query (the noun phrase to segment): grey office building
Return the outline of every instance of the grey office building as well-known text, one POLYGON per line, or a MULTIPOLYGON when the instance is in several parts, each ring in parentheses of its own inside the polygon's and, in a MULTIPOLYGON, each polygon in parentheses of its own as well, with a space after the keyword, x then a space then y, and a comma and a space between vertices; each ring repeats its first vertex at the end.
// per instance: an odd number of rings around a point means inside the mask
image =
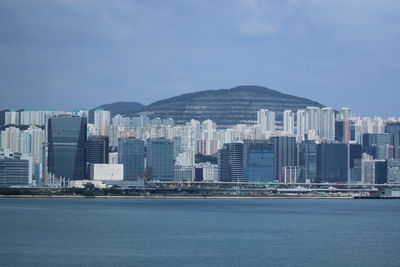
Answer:
POLYGON ((123 138, 119 139, 118 144, 118 162, 123 165, 124 176, 124 180, 136 180, 144 177, 145 174, 144 169, 144 160, 145 154, 144 141, 131 137, 123 138))
POLYGON ((55 175, 57 177, 62 177, 73 180, 81 180, 86 178, 86 155, 85 146, 87 139, 86 137, 87 133, 87 118, 64 115, 48 118, 48 172, 55 175))
POLYGON ((387 183, 391 184, 395 184, 400 183, 400 159, 393 159, 387 161, 387 183))
POLYGON ((0 186, 23 186, 30 185, 32 182, 31 164, 29 159, 20 153, 14 152, 4 154, 4 151, 0 155, 0 186))
POLYGON ((173 143, 167 139, 159 138, 161 139, 151 139, 148 141, 147 152, 147 174, 151 179, 156 180, 163 180, 170 181, 174 179, 174 168, 173 147, 173 143))

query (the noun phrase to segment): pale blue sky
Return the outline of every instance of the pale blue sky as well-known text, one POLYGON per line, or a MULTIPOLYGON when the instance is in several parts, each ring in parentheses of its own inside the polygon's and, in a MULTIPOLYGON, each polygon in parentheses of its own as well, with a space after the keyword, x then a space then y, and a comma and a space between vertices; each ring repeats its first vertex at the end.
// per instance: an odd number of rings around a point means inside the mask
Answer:
POLYGON ((230 88, 239 85, 253 84, 308 98, 333 107, 349 106, 359 115, 399 116, 400 82, 400 1, 396 0, 223 0, 148 0, 134 1, 112 0, 0 0, 0 109, 11 108, 53 108, 66 109, 82 107, 91 108, 101 104, 119 101, 136 101, 147 104, 160 99, 183 93, 209 89, 230 88))

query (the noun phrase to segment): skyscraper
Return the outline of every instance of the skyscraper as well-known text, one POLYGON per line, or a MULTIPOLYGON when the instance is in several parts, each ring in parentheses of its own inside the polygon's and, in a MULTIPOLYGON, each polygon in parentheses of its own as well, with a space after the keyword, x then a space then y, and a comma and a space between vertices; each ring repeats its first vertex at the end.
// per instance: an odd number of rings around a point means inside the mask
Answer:
POLYGON ((98 109, 94 111, 94 124, 97 129, 98 129, 99 135, 104 136, 108 136, 108 131, 110 124, 110 111, 107 111, 102 109, 98 109))
POLYGON ((63 177, 68 179, 77 180, 85 179, 86 167, 86 159, 85 146, 86 142, 87 118, 69 116, 67 115, 59 115, 61 116, 49 118, 48 123, 48 172, 58 177, 63 177))
POLYGON ((387 161, 387 183, 392 184, 399 184, 400 182, 400 159, 392 159, 387 161))
POLYGON ((386 124, 385 131, 386 133, 394 135, 393 136, 393 144, 395 148, 395 155, 394 155, 396 159, 400 159, 400 148, 399 150, 400 144, 400 122, 389 122, 386 124))
POLYGON ((261 126, 261 129, 262 133, 271 133, 275 131, 275 112, 267 110, 268 109, 262 109, 257 112, 257 124, 261 126))
POLYGON ((270 139, 273 141, 274 146, 275 158, 274 156, 275 164, 275 180, 280 180, 278 181, 283 182, 284 174, 284 166, 296 166, 297 164, 296 141, 295 137, 285 136, 275 136, 270 139))
POLYGON ((169 180, 169 181, 174 179, 174 170, 173 147, 173 143, 167 139, 159 138, 161 139, 151 139, 148 141, 147 152, 147 174, 154 180, 169 180))
POLYGON ((264 142, 244 142, 243 163, 244 181, 251 182, 273 182, 275 175, 274 146, 272 143, 264 142))
POLYGON ((348 147, 346 144, 324 143, 318 145, 317 158, 317 182, 323 182, 338 183, 336 182, 346 183, 348 182, 349 158, 348 147))
POLYGON ((297 111, 296 126, 296 136, 297 142, 300 142, 304 140, 304 136, 306 132, 306 121, 305 110, 299 110, 297 111))
POLYGON ((132 180, 142 178, 144 177, 144 164, 145 150, 143 141, 132 137, 125 138, 120 138, 118 144, 118 160, 119 164, 123 164, 124 180, 132 180))
POLYGON ((109 151, 109 138, 106 136, 89 136, 86 144, 87 158, 87 163, 91 164, 95 164, 96 163, 101 164, 108 163, 109 151))
POLYGON ((283 130, 285 134, 295 134, 295 113, 290 110, 285 110, 283 114, 283 130))
POLYGON ((300 143, 298 145, 298 157, 299 165, 301 168, 301 173, 300 177, 301 181, 305 182, 308 181, 313 182, 311 183, 316 182, 317 178, 317 143, 314 142, 316 141, 311 140, 307 140, 300 143))
MULTIPOLYGON (((106 136, 89 136, 86 145, 86 154, 88 171, 92 170, 92 169, 89 164, 104 164, 108 163, 109 153, 109 138, 106 136)), ((87 178, 88 177, 94 177, 88 173, 88 174, 87 178)))
POLYGON ((317 133, 322 140, 334 141, 335 137, 335 116, 334 109, 330 107, 326 107, 321 109, 320 122, 320 127, 318 132, 317 130, 317 133))
POLYGON ((244 143, 229 143, 224 145, 222 149, 219 152, 218 160, 219 168, 219 173, 220 171, 219 177, 220 181, 227 182, 244 182, 243 163, 243 153, 244 143))

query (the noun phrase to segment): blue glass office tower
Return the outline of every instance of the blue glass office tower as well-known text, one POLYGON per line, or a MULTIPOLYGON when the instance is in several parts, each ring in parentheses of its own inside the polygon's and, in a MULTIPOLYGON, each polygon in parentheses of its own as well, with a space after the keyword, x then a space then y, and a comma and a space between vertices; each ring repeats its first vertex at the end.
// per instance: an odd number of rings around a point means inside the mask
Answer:
POLYGON ((244 181, 251 182, 273 182, 275 176, 274 151, 274 146, 272 143, 262 142, 256 142, 252 143, 245 143, 243 151, 243 163, 244 181))
POLYGON ((173 143, 167 139, 159 138, 161 139, 151 139, 148 141, 147 152, 147 173, 151 179, 156 180, 163 180, 170 181, 174 179, 174 168, 173 147, 173 143))
POLYGON ((48 172, 55 175, 57 177, 62 177, 73 180, 81 180, 86 178, 86 159, 85 146, 87 139, 86 137, 87 133, 87 119, 82 117, 78 117, 66 115, 62 115, 57 117, 52 117, 48 119, 48 172))
POLYGON ((126 138, 122 138, 118 140, 118 160, 120 164, 123 164, 124 180, 133 180, 145 177, 144 176, 144 158, 145 154, 144 141, 131 137, 126 138))

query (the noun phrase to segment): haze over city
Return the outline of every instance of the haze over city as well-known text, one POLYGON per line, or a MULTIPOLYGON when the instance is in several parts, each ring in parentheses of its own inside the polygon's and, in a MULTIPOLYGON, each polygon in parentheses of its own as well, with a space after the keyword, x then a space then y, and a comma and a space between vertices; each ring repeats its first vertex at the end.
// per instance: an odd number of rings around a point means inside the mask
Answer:
POLYGON ((398 115, 400 70, 398 49, 400 45, 399 24, 400 1, 313 1, 267 1, 249 0, 227 1, 190 0, 168 1, 79 1, 71 0, 49 1, 0 1, 0 109, 15 108, 37 109, 42 108, 68 109, 85 107, 92 108, 102 104, 118 101, 136 101, 145 104, 183 93, 212 89, 230 88, 238 85, 253 84, 265 86, 282 92, 308 98, 336 108, 348 105, 357 115, 389 117, 398 115))

